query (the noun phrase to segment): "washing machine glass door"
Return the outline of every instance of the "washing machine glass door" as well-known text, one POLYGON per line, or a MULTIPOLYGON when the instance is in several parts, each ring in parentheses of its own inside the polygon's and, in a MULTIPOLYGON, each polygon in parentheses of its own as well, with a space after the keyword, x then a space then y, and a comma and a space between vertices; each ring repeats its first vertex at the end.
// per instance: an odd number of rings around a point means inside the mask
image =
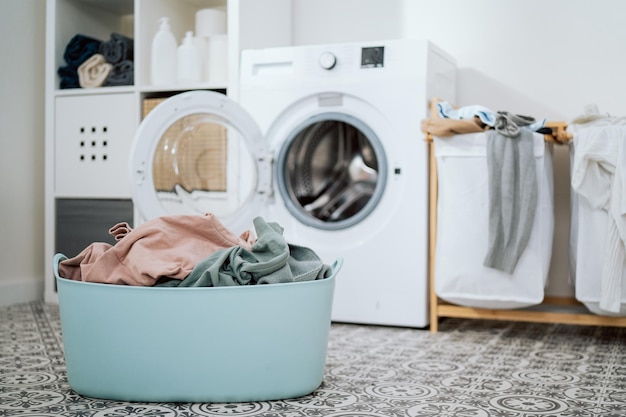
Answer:
POLYGON ((154 108, 140 124, 131 150, 130 161, 130 172, 133 202, 144 220, 164 215, 213 213, 226 225, 236 231, 249 229, 253 218, 261 214, 271 187, 271 158, 267 158, 267 145, 257 124, 245 110, 222 94, 208 91, 194 91, 179 94, 169 98, 154 108))
POLYGON ((384 192, 387 174, 387 162, 382 143, 373 129, 361 120, 346 113, 328 111, 308 118, 292 131, 282 147, 277 160, 277 184, 286 206, 293 216, 306 225, 325 230, 337 230, 351 227, 366 219, 377 206, 384 192))

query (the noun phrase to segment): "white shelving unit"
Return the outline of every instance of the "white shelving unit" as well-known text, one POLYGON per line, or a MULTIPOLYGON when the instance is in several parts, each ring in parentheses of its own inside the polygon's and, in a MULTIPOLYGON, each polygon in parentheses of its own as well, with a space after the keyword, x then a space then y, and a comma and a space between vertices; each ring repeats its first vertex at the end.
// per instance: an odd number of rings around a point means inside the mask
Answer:
POLYGON ((78 218, 115 213, 120 202, 128 206, 131 197, 127 176, 127 162, 132 141, 142 116, 142 104, 145 98, 169 96, 182 91, 198 89, 222 91, 236 101, 238 93, 239 56, 242 49, 291 45, 292 0, 47 0, 46 32, 45 213, 45 302, 58 302, 52 266, 53 257, 57 250, 57 237, 69 227, 80 229, 81 222, 62 223, 63 219, 72 219, 73 213, 59 213, 76 201, 89 208, 87 213, 79 213, 78 218), (228 80, 224 83, 203 82, 195 84, 156 86, 150 84, 151 43, 161 17, 169 17, 172 30, 179 44, 187 30, 195 31, 195 13, 202 8, 222 8, 227 14, 228 54, 228 80), (134 40, 134 85, 113 87, 60 89, 60 78, 57 73, 58 68, 66 64, 63 55, 67 45, 74 35, 81 34, 106 42, 114 31, 134 40))

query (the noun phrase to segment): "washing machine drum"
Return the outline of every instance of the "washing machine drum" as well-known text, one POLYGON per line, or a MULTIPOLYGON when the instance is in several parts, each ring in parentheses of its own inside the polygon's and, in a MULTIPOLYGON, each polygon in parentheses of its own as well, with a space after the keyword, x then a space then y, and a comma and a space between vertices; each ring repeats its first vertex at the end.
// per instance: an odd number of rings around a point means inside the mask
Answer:
POLYGON ((349 227, 365 219, 377 205, 384 191, 387 167, 382 145, 373 131, 361 121, 347 114, 336 112, 325 112, 305 119, 281 142, 273 176, 272 167, 273 155, 257 124, 245 110, 222 94, 206 91, 193 91, 172 96, 154 108, 141 123, 131 148, 130 169, 133 202, 144 220, 168 214, 196 214, 213 213, 234 230, 246 230, 255 216, 262 215, 274 190, 273 177, 278 192, 290 214, 304 224, 320 229, 337 230, 349 227))
POLYGON ((168 98, 150 111, 139 126, 130 154, 130 172, 133 201, 143 220, 169 214, 196 214, 213 213, 234 230, 244 230, 249 228, 253 218, 261 212, 271 185, 270 160, 267 156, 267 147, 257 124, 242 108, 222 94, 206 91, 193 91, 168 98))
POLYGON ((285 203, 291 214, 304 224, 323 229, 342 229, 357 224, 368 216, 378 203, 383 193, 387 170, 386 161, 381 143, 371 129, 361 121, 345 113, 327 112, 308 119, 287 138, 279 153, 277 167, 277 184, 285 203))

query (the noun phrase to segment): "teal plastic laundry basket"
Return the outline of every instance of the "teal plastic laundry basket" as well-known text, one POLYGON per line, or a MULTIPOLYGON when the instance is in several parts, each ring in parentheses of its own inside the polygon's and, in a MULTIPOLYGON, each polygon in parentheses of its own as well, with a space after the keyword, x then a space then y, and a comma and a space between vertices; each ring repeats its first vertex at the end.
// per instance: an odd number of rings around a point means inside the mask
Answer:
POLYGON ((69 384, 79 394, 96 398, 131 401, 186 402, 244 402, 293 398, 311 393, 321 384, 324 375, 335 280, 343 260, 334 262, 332 276, 322 280, 292 283, 212 288, 182 288, 140 287, 81 282, 61 278, 58 274, 58 261, 55 257, 55 273, 57 281, 64 350, 69 384))

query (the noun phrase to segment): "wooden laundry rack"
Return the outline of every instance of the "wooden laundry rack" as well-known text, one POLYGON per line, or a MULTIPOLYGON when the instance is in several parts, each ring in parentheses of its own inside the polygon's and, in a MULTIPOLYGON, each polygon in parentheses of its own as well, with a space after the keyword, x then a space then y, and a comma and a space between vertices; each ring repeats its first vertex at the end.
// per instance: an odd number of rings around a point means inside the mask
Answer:
MULTIPOLYGON (((596 315, 587 311, 583 304, 573 297, 545 297, 541 305, 519 309, 493 309, 468 307, 451 304, 440 299, 435 292, 435 264, 437 229, 438 180, 433 138, 428 132, 425 139, 428 143, 429 155, 429 273, 430 313, 430 332, 438 332, 439 318, 446 317, 531 322, 622 327, 626 327, 626 317, 613 317, 596 315)), ((563 122, 547 122, 544 126, 551 129, 552 133, 544 135, 545 141, 560 144, 566 144, 573 136, 567 132, 567 124, 563 122)), ((430 105, 431 117, 438 117, 437 106, 438 99, 434 99, 430 105)))

